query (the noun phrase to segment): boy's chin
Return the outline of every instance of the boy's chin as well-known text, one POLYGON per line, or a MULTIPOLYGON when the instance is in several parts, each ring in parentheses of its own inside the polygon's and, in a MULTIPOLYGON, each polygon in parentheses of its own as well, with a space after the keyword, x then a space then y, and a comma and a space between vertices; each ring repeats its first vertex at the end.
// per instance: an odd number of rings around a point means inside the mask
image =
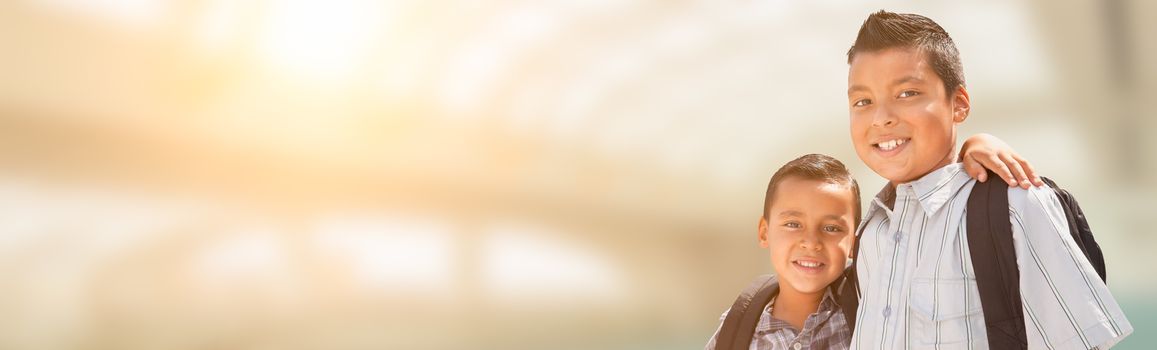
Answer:
POLYGON ((781 281, 781 284, 789 284, 791 288, 800 293, 805 294, 816 294, 825 292, 831 282, 825 283, 821 283, 817 281, 812 281, 781 281))
POLYGON ((909 174, 910 173, 909 169, 897 167, 881 167, 879 168, 873 168, 874 172, 891 183, 896 184, 907 182, 911 180, 909 174))
POLYGON ((796 285, 796 291, 803 294, 820 294, 824 292, 829 285, 816 285, 806 284, 801 286, 796 285))

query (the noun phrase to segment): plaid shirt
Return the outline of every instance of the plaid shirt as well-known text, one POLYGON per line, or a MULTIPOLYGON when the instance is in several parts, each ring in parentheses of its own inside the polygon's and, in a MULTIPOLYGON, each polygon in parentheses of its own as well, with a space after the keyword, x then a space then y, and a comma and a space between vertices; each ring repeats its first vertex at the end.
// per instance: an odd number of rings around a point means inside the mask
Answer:
MULTIPOLYGON (((843 312, 829 289, 824 296, 817 311, 809 316, 805 321, 803 330, 797 330, 787 322, 776 318, 772 316, 772 305, 775 299, 764 308, 749 347, 750 350, 761 350, 784 349, 791 350, 814 349, 848 349, 852 334, 848 327, 843 312)), ((717 329, 706 345, 705 350, 714 350, 719 330, 717 329)), ((728 312, 724 312, 720 319, 720 324, 726 318, 728 312)))

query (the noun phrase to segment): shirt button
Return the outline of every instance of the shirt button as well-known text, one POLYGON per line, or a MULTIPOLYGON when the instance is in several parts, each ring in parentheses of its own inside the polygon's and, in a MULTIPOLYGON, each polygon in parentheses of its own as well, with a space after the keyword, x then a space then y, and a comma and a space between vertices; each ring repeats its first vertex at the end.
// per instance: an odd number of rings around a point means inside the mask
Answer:
POLYGON ((793 347, 793 349, 797 350, 801 349, 802 345, 801 344, 797 342, 798 343, 794 343, 792 347, 793 347))
POLYGON ((887 318, 888 317, 890 316, 890 310, 891 312, 890 306, 887 306, 883 311, 883 317, 887 318))
POLYGON ((894 236, 895 243, 896 242, 900 242, 902 238, 902 234, 899 232, 897 232, 894 236))

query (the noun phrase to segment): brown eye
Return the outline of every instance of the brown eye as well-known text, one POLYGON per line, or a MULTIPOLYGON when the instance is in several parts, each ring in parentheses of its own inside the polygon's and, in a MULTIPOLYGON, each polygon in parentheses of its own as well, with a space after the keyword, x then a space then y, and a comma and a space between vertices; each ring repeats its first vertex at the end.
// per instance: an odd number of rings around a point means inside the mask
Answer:
POLYGON ((835 233, 839 233, 844 231, 843 228, 837 225, 827 225, 823 227, 824 232, 835 233))
POLYGON ((784 227, 793 228, 799 228, 802 226, 797 222, 793 222, 795 221, 791 222, 788 222, 783 225, 784 227))
POLYGON ((869 99, 862 99, 855 101, 853 104, 854 107, 862 107, 871 104, 871 100, 869 99))
POLYGON ((911 97, 919 95, 920 93, 916 91, 912 90, 906 90, 902 92, 901 92, 899 96, 897 97, 904 98, 911 97))

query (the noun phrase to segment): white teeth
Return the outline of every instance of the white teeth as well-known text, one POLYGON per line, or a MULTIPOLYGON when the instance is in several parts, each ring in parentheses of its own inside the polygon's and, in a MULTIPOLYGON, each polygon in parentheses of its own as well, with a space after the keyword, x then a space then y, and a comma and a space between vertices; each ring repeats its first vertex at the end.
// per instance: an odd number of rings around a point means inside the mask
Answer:
POLYGON ((885 151, 889 151, 899 146, 899 145, 903 145, 906 141, 902 139, 897 139, 895 140, 891 140, 879 143, 878 147, 885 151))
POLYGON ((812 268, 818 267, 822 264, 818 262, 806 261, 797 261, 797 265, 798 264, 802 266, 812 268))

